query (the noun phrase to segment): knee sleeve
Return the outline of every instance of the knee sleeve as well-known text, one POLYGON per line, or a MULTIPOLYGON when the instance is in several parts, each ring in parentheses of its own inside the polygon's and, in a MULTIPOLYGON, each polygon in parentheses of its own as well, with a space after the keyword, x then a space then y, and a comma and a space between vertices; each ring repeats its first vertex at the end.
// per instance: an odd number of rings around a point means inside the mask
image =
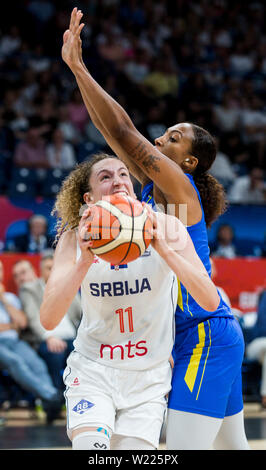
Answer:
POLYGON ((96 430, 92 431, 82 432, 78 434, 73 438, 72 443, 72 449, 75 450, 110 450, 110 439, 106 430, 104 433, 96 430))

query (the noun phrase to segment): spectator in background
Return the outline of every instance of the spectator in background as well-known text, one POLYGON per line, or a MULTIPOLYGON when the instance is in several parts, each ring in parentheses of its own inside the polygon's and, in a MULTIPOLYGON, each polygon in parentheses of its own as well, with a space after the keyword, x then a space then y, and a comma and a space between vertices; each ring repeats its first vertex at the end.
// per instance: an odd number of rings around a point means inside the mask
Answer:
POLYGON ((66 315, 55 329, 47 332, 42 326, 40 322, 40 307, 42 302, 44 290, 52 268, 53 262, 53 254, 48 254, 43 256, 40 265, 41 277, 31 282, 24 283, 20 286, 19 295, 25 313, 28 321, 28 327, 22 333, 21 337, 37 350, 38 354, 43 358, 47 365, 55 387, 63 393, 64 387, 62 376, 62 371, 66 366, 66 360, 73 348, 73 341, 76 336, 76 331, 81 318, 81 307, 79 294, 77 294, 66 315))
POLYGON ((27 234, 19 235, 13 239, 13 243, 9 242, 7 249, 7 251, 26 253, 41 253, 47 249, 52 248, 53 243, 53 239, 48 233, 48 228, 47 219, 41 215, 35 214, 29 219, 28 230, 27 234))
POLYGON ((236 100, 231 92, 228 91, 223 94, 222 102, 220 104, 214 105, 213 110, 214 118, 218 127, 221 131, 225 133, 234 131, 238 128, 241 114, 240 109, 240 105, 237 105, 236 100))
POLYGON ((155 99, 159 99, 163 97, 173 98, 177 96, 179 83, 177 75, 177 71, 173 63, 169 62, 169 60, 164 57, 160 57, 153 60, 151 64, 151 69, 143 80, 142 83, 142 89, 150 96, 155 99))
POLYGON ((0 42, 0 59, 3 59, 11 55, 17 51, 20 48, 21 44, 21 33, 16 25, 11 25, 7 33, 2 36, 0 42))
POLYGON ((265 141, 266 121, 266 117, 264 105, 264 101, 254 94, 256 93, 251 93, 246 105, 242 111, 241 116, 241 124, 243 131, 243 139, 245 144, 249 147, 252 154, 253 159, 258 166, 262 165, 265 153, 265 141))
POLYGON ((246 347, 246 355, 248 359, 258 361, 262 365, 261 382, 260 388, 261 402, 263 408, 266 408, 266 288, 260 296, 259 300, 258 305, 257 317, 255 325, 249 331, 249 335, 250 341, 246 347))
POLYGON ((41 136, 40 129, 37 127, 29 127, 26 132, 25 141, 20 141, 17 145, 15 149, 14 158, 14 162, 15 166, 19 167, 32 168, 45 168, 49 167, 49 163, 48 163, 45 145, 45 142, 41 136))
POLYGON ((237 254, 236 248, 233 242, 234 238, 234 233, 232 227, 228 224, 224 224, 220 226, 218 230, 217 235, 216 245, 213 252, 212 253, 213 256, 222 257, 231 259, 238 255, 237 254))
POLYGON ((17 287, 18 290, 24 283, 34 281, 37 277, 36 273, 32 265, 28 260, 22 260, 24 259, 17 261, 13 266, 12 272, 13 278, 17 287))
POLYGON ((137 46, 134 56, 125 62, 123 68, 126 75, 130 81, 136 84, 141 84, 146 77, 149 73, 150 69, 150 57, 147 51, 143 48, 137 46))
POLYGON ((63 134, 65 140, 73 145, 77 145, 81 140, 81 135, 79 129, 78 130, 76 126, 74 126, 69 117, 68 105, 63 105, 59 107, 58 118, 58 126, 61 130, 63 134))
POLYGON ((70 101, 68 105, 68 110, 70 122, 74 125, 77 130, 83 134, 84 130, 89 118, 87 110, 84 104, 80 93, 78 89, 76 88, 75 88, 70 99, 70 101))
POLYGON ((222 139, 224 134, 222 134, 219 140, 219 147, 221 151, 229 157, 236 175, 237 176, 241 176, 246 175, 248 171, 248 167, 247 167, 250 156, 247 147, 244 143, 240 132, 237 129, 236 131, 228 132, 226 134, 226 139, 222 139))
POLYGON ((42 44, 36 44, 32 53, 31 57, 28 62, 30 69, 37 73, 40 73, 45 71, 48 70, 51 65, 51 60, 47 57, 45 56, 44 51, 42 44))
POLYGON ((266 187, 263 169, 256 167, 251 170, 249 175, 238 177, 233 184, 228 193, 228 198, 230 202, 235 203, 248 204, 265 203, 266 199, 266 187))
POLYGON ((53 77, 49 75, 49 72, 44 72, 38 76, 38 82, 40 87, 42 83, 44 90, 40 89, 39 92, 34 101, 35 108, 35 112, 31 115, 30 122, 30 126, 38 129, 39 133, 40 139, 45 146, 51 139, 54 130, 58 124, 58 115, 56 97, 56 92, 53 87, 52 84, 53 77))
POLYGON ((48 161, 51 168, 58 168, 64 170, 70 170, 75 166, 76 160, 74 151, 73 146, 69 143, 65 141, 63 131, 58 127, 52 132, 52 141, 48 144, 46 149, 48 161))
POLYGON ((47 414, 47 422, 51 424, 61 407, 61 403, 57 389, 54 386, 48 372, 46 364, 29 344, 19 338, 19 331, 24 329, 27 324, 27 319, 21 308, 21 304, 17 296, 12 293, 6 292, 3 283, 4 270, 2 262, 0 260, 0 367, 8 371, 13 380, 17 383, 25 390, 30 392, 37 398, 41 398, 43 402, 43 407, 47 414))
POLYGON ((211 175, 213 175, 227 190, 233 182, 237 175, 236 174, 228 156, 220 150, 219 145, 219 140, 217 137, 216 140, 217 152, 215 160, 212 165, 209 171, 211 175))

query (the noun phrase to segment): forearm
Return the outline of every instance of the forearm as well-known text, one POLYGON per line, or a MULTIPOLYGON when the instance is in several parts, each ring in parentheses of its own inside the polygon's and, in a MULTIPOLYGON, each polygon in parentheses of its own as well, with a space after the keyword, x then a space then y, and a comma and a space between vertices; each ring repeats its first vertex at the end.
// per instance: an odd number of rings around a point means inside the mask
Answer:
POLYGON ((86 274, 91 264, 79 260, 71 269, 64 274, 63 271, 61 276, 56 279, 50 277, 45 289, 43 301, 40 310, 40 319, 41 323, 45 329, 50 330, 54 329, 60 322, 68 310, 75 297, 86 274))
POLYGON ((161 255, 167 263, 170 268, 174 271, 177 277, 197 303, 204 309, 208 311, 213 311, 217 309, 219 304, 219 296, 216 287, 209 277, 207 273, 192 265, 189 261, 179 254, 167 247, 161 255))
POLYGON ((2 304, 3 302, 4 307, 7 311, 12 321, 12 323, 16 325, 16 327, 23 329, 27 326, 27 320, 26 316, 23 311, 19 310, 4 299, 2 299, 2 304))
POLYGON ((15 323, 11 322, 12 323, 0 323, 0 332, 2 332, 10 330, 14 330, 18 327, 17 326, 15 323))
MULTIPOLYGON (((102 133, 107 132, 103 125, 103 124, 100 118, 95 111, 95 110, 91 104, 90 97, 87 92, 87 88, 86 85, 85 80, 80 79, 79 74, 76 76, 74 72, 73 72, 75 76, 76 80, 77 83, 85 105, 89 115, 96 128, 102 133)), ((85 65, 82 60, 82 64, 80 64, 80 68, 81 66, 85 75, 86 74, 90 75, 85 65)))

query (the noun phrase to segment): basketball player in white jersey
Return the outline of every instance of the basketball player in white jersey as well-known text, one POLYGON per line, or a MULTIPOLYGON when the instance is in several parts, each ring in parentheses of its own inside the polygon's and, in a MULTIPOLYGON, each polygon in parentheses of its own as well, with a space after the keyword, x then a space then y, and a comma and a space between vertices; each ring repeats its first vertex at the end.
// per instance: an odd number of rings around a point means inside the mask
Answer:
POLYGON ((154 449, 158 447, 160 434, 166 408, 166 397, 171 387, 171 367, 169 361, 174 341, 174 315, 177 299, 177 276, 197 301, 206 309, 215 310, 219 302, 218 293, 196 253, 187 231, 178 219, 172 218, 175 224, 165 224, 167 215, 160 214, 158 220, 152 210, 148 209, 153 222, 153 240, 146 253, 135 261, 117 268, 94 256, 90 249, 91 243, 85 236, 89 207, 80 218, 80 209, 85 202, 89 206, 107 195, 119 193, 135 197, 133 187, 128 170, 123 162, 115 157, 103 154, 80 165, 69 175, 57 197, 54 210, 60 219, 58 230, 60 237, 56 248, 53 268, 46 287, 41 312, 41 322, 46 329, 52 329, 61 321, 78 290, 81 286, 83 315, 74 344, 75 349, 69 357, 64 376, 66 388, 65 394, 67 409, 67 431, 74 450, 125 449, 154 449), (174 251, 162 235, 166 228, 168 239, 174 240, 171 231, 175 230, 178 251, 174 251))

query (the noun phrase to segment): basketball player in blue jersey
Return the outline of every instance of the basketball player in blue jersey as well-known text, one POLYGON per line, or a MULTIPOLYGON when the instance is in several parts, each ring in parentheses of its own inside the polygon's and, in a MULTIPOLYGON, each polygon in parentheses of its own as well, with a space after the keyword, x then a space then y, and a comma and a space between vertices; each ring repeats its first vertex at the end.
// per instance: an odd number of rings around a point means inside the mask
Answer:
POLYGON ((57 196, 55 210, 59 219, 58 230, 59 238, 55 253, 53 267, 45 291, 40 316, 44 328, 53 329, 61 321, 77 291, 81 287, 82 318, 74 344, 74 351, 68 359, 64 375, 67 412, 67 431, 75 450, 109 449, 111 436, 111 449, 154 449, 158 447, 160 433, 166 409, 166 395, 171 387, 171 367, 169 362, 174 340, 174 314, 177 297, 176 275, 180 278, 188 290, 202 307, 211 311, 216 309, 220 301, 218 293, 198 256, 183 224, 175 217, 158 214, 158 221, 154 211, 148 208, 153 224, 153 239, 146 254, 115 271, 110 264, 95 256, 90 250, 91 243, 85 237, 90 208, 86 209, 81 218, 80 213, 85 201, 89 206, 107 195, 118 194, 135 198, 132 182, 125 164, 116 157, 102 154, 83 163, 69 174, 57 196), (205 295, 207 289, 210 295, 205 295))
MULTIPOLYGON (((80 34, 84 25, 80 23, 83 13, 75 8, 72 12, 69 29, 65 32, 63 40, 62 57, 74 74, 85 104, 92 120, 113 150, 127 165, 131 173, 143 184, 143 200, 155 206, 162 205, 166 212, 168 204, 174 207, 174 214, 178 217, 180 204, 187 204, 187 228, 199 256, 209 275, 211 271, 206 227, 210 225, 225 209, 225 201, 223 188, 207 171, 211 167, 216 155, 214 140, 207 131, 193 124, 183 123, 170 127, 163 136, 157 139, 154 146, 138 132, 125 110, 109 95, 103 90, 90 74, 83 63, 80 34)), ((217 310, 210 312, 200 306, 179 279, 179 293, 176 314, 176 337, 173 355, 175 363, 169 405, 167 433, 167 448, 172 449, 207 449, 213 444, 215 448, 232 449, 248 449, 244 428, 241 373, 244 344, 240 329, 228 307, 221 298, 217 310)))

